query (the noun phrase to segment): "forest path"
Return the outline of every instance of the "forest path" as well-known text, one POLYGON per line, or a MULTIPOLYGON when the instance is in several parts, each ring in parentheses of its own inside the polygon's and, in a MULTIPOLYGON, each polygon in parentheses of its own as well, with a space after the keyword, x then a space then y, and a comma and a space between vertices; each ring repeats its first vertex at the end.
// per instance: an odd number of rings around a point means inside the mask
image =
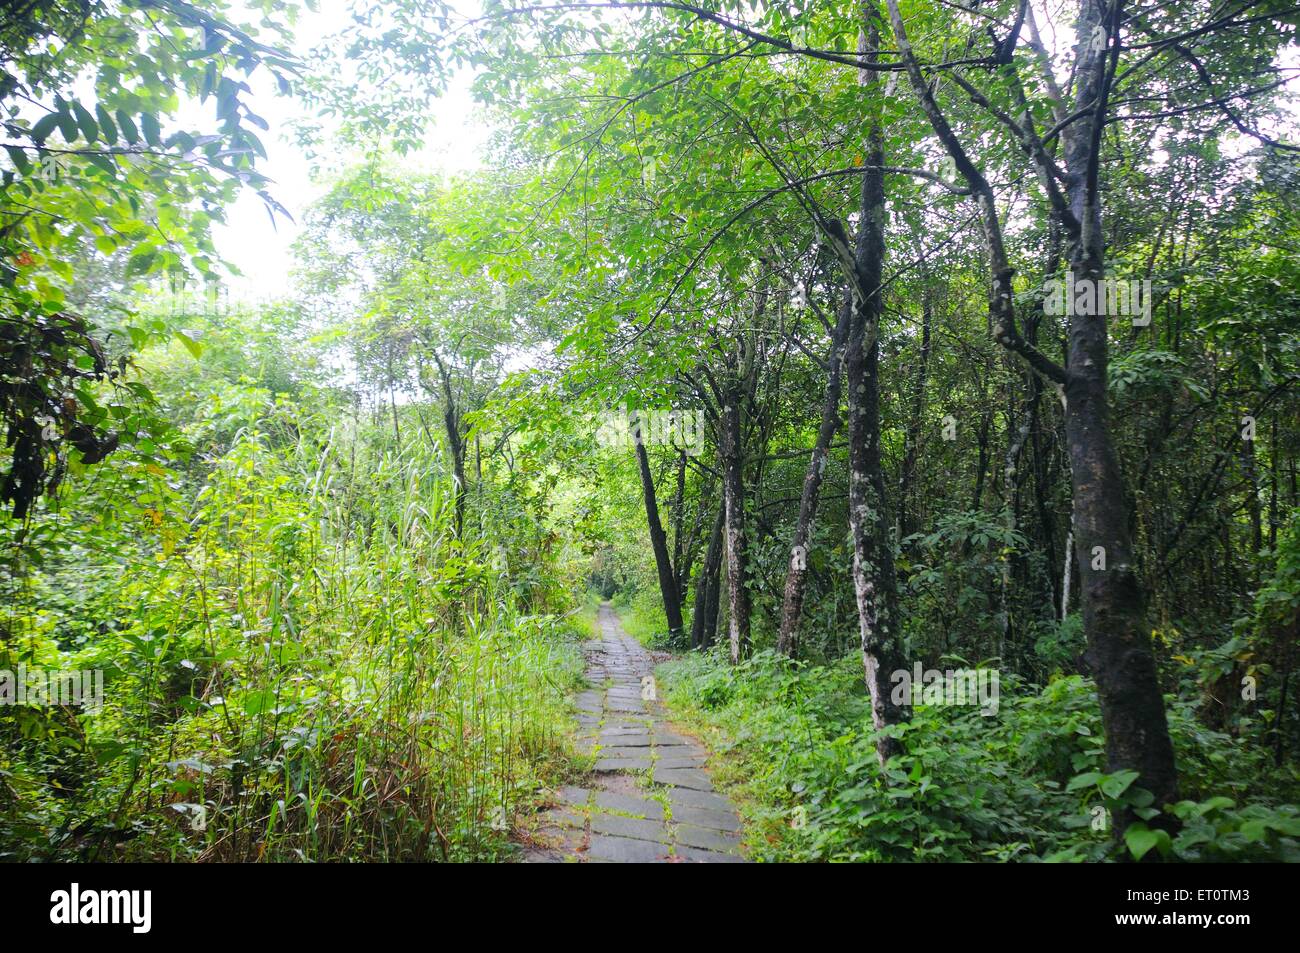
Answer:
POLYGON ((598 754, 592 787, 566 787, 558 793, 565 805, 543 812, 536 840, 544 844, 526 851, 525 862, 562 862, 568 860, 621 863, 672 862, 743 863, 739 850, 740 825, 733 802, 715 791, 702 766, 708 755, 696 741, 671 732, 654 689, 652 656, 626 633, 608 602, 599 608, 600 637, 584 644, 587 679, 592 688, 576 696, 581 743, 598 754))

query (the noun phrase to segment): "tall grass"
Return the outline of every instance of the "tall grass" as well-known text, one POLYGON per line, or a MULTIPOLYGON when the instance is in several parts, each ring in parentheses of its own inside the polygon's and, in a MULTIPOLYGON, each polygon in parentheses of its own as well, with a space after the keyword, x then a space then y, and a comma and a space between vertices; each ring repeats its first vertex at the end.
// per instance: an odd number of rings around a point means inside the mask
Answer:
MULTIPOLYGON (((242 431, 196 495, 176 494, 154 528, 148 559, 134 560, 104 611, 111 620, 103 637, 63 661, 63 666, 106 669, 106 710, 72 719, 74 729, 8 745, 0 769, 1 849, 10 856, 227 860, 454 860, 495 858, 507 851, 511 817, 542 785, 567 771, 566 694, 582 671, 572 624, 561 615, 523 615, 510 586, 482 549, 454 538, 453 501, 436 455, 424 449, 370 451, 349 434, 273 448, 264 433, 242 431), (52 757, 48 738, 67 735, 62 758, 52 757), (52 782, 55 761, 68 770, 65 784, 52 782)), ((37 641, 38 613, 25 616, 37 641)))

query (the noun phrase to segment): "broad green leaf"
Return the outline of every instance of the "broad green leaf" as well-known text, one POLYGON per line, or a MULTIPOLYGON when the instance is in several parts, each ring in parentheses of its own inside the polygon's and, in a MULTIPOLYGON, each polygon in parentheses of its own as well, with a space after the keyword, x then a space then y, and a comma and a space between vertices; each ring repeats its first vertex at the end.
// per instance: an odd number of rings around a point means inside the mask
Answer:
POLYGON ((60 118, 58 112, 51 112, 42 117, 33 126, 31 132, 32 137, 39 142, 45 141, 59 124, 60 118))
POLYGON ((108 112, 102 104, 97 104, 95 108, 95 113, 100 131, 107 143, 111 146, 116 145, 118 138, 117 128, 108 112))
POLYGON ((151 113, 141 113, 141 128, 148 144, 156 148, 161 148, 162 145, 160 125, 157 117, 151 113))
POLYGON ((72 112, 75 118, 77 127, 87 142, 93 145, 99 138, 99 129, 93 115, 79 102, 73 101, 71 105, 72 112))
POLYGON ((118 126, 127 143, 131 145, 137 145, 140 141, 140 136, 136 125, 131 116, 122 109, 118 109, 115 114, 118 126))
POLYGON ((1159 829, 1150 829, 1144 822, 1135 822, 1129 826, 1124 835, 1125 842, 1134 858, 1140 860, 1153 848, 1157 848, 1162 855, 1168 853, 1172 846, 1172 842, 1168 833, 1159 829))

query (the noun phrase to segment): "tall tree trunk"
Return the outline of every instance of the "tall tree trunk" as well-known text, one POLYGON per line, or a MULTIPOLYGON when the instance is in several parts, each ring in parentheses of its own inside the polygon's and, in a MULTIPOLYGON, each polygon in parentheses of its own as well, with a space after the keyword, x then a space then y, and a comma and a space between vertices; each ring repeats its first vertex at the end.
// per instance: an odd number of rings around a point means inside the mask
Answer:
MULTIPOLYGON (((1246 484, 1246 504, 1252 531, 1252 556, 1257 559, 1263 547, 1263 517, 1259 491, 1258 470, 1255 449, 1255 441, 1251 440, 1242 440, 1242 466, 1246 484)), ((1255 579, 1257 575, 1257 562, 1252 562, 1251 579, 1255 579)))
MULTIPOLYGON (((686 454, 684 450, 678 450, 678 456, 674 496, 671 508, 673 531, 673 540, 671 564, 674 568, 675 574, 679 577, 682 558, 684 516, 683 509, 685 498, 686 474, 686 454)), ((680 601, 682 591, 680 578, 676 578, 680 601)))
POLYGON ((667 624, 671 635, 678 638, 683 630, 683 623, 677 585, 667 546, 666 535, 660 520, 653 477, 650 468, 639 416, 632 435, 641 479, 648 527, 667 624))
MULTIPOLYGON (((858 77, 867 90, 871 113, 866 136, 866 162, 861 182, 861 211, 854 255, 855 280, 850 301, 853 313, 845 360, 845 384, 848 394, 849 484, 849 522, 854 551, 852 572, 858 610, 865 681, 871 698, 873 725, 878 730, 908 720, 909 706, 894 697, 891 674, 905 668, 900 648, 896 581, 882 470, 879 421, 878 330, 883 307, 881 284, 884 251, 885 201, 883 187, 883 138, 877 111, 880 107, 879 78, 873 69, 862 69, 858 77)), ((858 50, 865 63, 875 63, 879 47, 878 10, 870 0, 862 5, 863 21, 858 50)), ((902 750, 899 740, 880 734, 876 750, 881 763, 902 750)))
MULTIPOLYGON (((989 303, 993 334, 1002 346, 1021 355, 1034 369, 1060 385, 1066 402, 1065 427, 1073 490, 1073 527, 1088 648, 1085 656, 1097 683, 1106 738, 1108 770, 1130 769, 1139 771, 1139 785, 1153 792, 1158 807, 1177 799, 1177 775, 1140 588, 1133 561, 1125 488, 1110 427, 1107 400, 1107 326, 1103 315, 1071 315, 1066 369, 1056 365, 1018 333, 1013 302, 1012 276, 992 186, 974 163, 940 109, 909 43, 897 0, 886 0, 897 46, 910 82, 932 127, 973 194, 983 223, 991 272, 989 303)), ((1107 114, 1109 84, 1118 55, 1117 34, 1123 13, 1121 0, 1107 7, 1089 0, 1081 0, 1075 27, 1075 112, 1083 119, 1064 130, 1067 199, 1061 196, 1040 142, 1032 135, 1023 144, 1037 163, 1053 210, 1070 236, 1069 261, 1076 281, 1099 281, 1105 274, 1098 182, 1102 133, 1107 114)), ((1032 133, 1032 117, 1025 111, 1023 120, 1032 133)))
POLYGON ((1271 424, 1269 466, 1270 481, 1268 546, 1270 550, 1276 550, 1277 544, 1277 533, 1279 525, 1279 513, 1278 509, 1279 499, 1279 483, 1278 479, 1279 457, 1277 415, 1273 414, 1271 424))
POLYGON ((720 503, 711 534, 699 580, 696 584, 691 642, 695 648, 705 648, 712 643, 716 627, 719 597, 720 574, 723 550, 723 532, 725 520, 725 506, 720 503))
MULTIPOLYGON (((1067 386, 1066 430, 1074 493, 1073 524, 1084 626, 1088 642, 1086 658, 1098 686, 1110 770, 1138 769, 1140 785, 1155 794, 1158 807, 1176 800, 1177 788, 1173 752, 1148 629, 1145 623, 1144 602, 1134 563, 1123 481, 1110 431, 1105 382, 1106 350, 1104 317, 1076 319, 1071 322, 1071 378, 1067 386)), ((1079 261, 1083 274, 1101 275, 1100 269, 1079 261)))
POLYGON ((464 437, 461 431, 461 412, 456 400, 449 371, 438 353, 434 350, 433 356, 439 371, 444 393, 444 422, 453 463, 455 527, 457 539, 463 539, 463 533, 466 495, 465 459, 466 449, 464 437))
MULTIPOLYGON (((1029 411, 1031 419, 1031 446, 1033 458, 1033 482, 1039 547, 1046 556, 1048 568, 1057 564, 1058 552, 1056 547, 1055 520, 1046 500, 1049 486, 1049 469, 1043 445, 1043 416, 1041 402, 1042 382, 1036 375, 1030 375, 1031 393, 1029 404, 1029 411)), ((1048 597, 1049 606, 1054 617, 1062 599, 1062 588, 1055 572, 1050 568, 1047 572, 1051 588, 1048 597)))
POLYGON ((1074 549, 1074 539, 1072 525, 1066 537, 1061 587, 1061 598, 1059 618, 1063 622, 1068 615, 1071 596, 1072 560, 1074 549))
POLYGON ((725 558, 725 534, 720 532, 717 562, 711 574, 701 646, 706 649, 716 642, 721 612, 722 564, 725 558))
MULTIPOLYGON (((972 495, 971 510, 976 513, 981 509, 985 477, 988 466, 990 433, 993 415, 991 406, 986 406, 977 434, 978 455, 977 460, 977 467, 972 495)), ((987 403, 987 389, 981 393, 981 403, 987 403)))
MULTIPOLYGON (((1112 433, 1107 392, 1108 334, 1106 315, 1071 315, 1069 323, 1069 360, 1065 391, 1065 427, 1073 484, 1073 523, 1084 625, 1088 643, 1086 658, 1098 685, 1109 770, 1131 769, 1139 771, 1138 785, 1154 793, 1157 808, 1177 800, 1177 773, 1131 540, 1126 490, 1112 433)), ((1104 8, 1090 0, 1082 0, 1076 26, 1077 46, 1078 108, 1094 107, 1094 119, 1065 139, 1065 160, 1070 174, 1067 190, 1071 211, 1081 227, 1068 256, 1075 280, 1099 283, 1104 277, 1104 242, 1097 179, 1108 82, 1107 62, 1112 46, 1098 51, 1090 40, 1100 25, 1113 40, 1119 21, 1119 4, 1112 6, 1114 22, 1104 8)))
POLYGON ((820 426, 804 480, 799 511, 792 542, 790 561, 785 584, 782 615, 778 635, 777 650, 793 658, 797 654, 799 622, 806 586, 808 547, 815 521, 820 489, 823 481, 831 442, 839 425, 843 354, 852 312, 849 304, 842 306, 832 335, 827 382, 820 426))
POLYGON ((460 429, 460 416, 454 405, 449 404, 444 416, 444 420, 453 462, 455 526, 457 539, 463 538, 465 510, 466 504, 465 448, 460 429))
MULTIPOLYGON (((1020 422, 1016 424, 1017 409, 1014 393, 1009 397, 1007 422, 1008 434, 1008 445, 1004 461, 1004 501, 1003 520, 1008 536, 1018 531, 1018 517, 1020 474, 1019 463, 1022 452, 1029 437, 1032 421, 1028 414, 1022 415, 1020 422)), ((993 655, 1002 659, 1014 641, 1011 597, 1014 553, 1010 551, 1010 546, 1003 546, 999 607, 1000 637, 993 655)), ((1017 367, 1011 366, 1012 378, 1018 377, 1017 367)))
POLYGON ((401 444, 401 435, 398 412, 396 407, 394 390, 395 382, 393 363, 393 346, 390 340, 386 351, 388 384, 387 389, 396 445, 400 450, 401 444))
POLYGON ((708 511, 708 502, 713 490, 712 479, 700 488, 698 503, 690 531, 680 548, 680 556, 675 558, 674 564, 677 588, 679 595, 679 602, 684 606, 686 601, 692 570, 700 536, 708 511))
MULTIPOLYGON (((916 522, 911 503, 921 433, 928 380, 928 368, 931 345, 932 306, 929 295, 923 291, 921 337, 917 378, 913 390, 904 456, 899 483, 899 493, 897 502, 899 535, 900 542, 916 532, 916 522)), ((928 275, 923 273, 922 280, 928 280, 928 275)))
POLYGON ((748 654, 750 642, 750 598, 746 583, 748 560, 745 520, 741 411, 742 389, 739 376, 729 381, 723 397, 721 432, 728 593, 729 637, 732 662, 738 662, 748 654))

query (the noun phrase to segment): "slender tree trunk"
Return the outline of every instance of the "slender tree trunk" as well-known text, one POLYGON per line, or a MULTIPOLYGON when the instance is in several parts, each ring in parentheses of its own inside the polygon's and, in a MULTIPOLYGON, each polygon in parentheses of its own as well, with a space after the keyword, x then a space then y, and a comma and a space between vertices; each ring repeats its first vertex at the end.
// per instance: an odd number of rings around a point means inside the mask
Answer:
MULTIPOLYGON (((915 516, 911 504, 911 498, 922 429, 928 379, 928 368, 931 344, 932 308, 930 298, 923 290, 921 335, 918 371, 911 404, 904 457, 900 476, 898 502, 898 522, 900 543, 916 532, 915 516)), ((922 280, 928 280, 928 276, 923 275, 922 280)))
MULTIPOLYGON (((1065 429, 1073 483, 1073 522, 1084 625, 1088 641, 1086 657, 1099 690, 1109 770, 1130 769, 1139 771, 1138 785, 1154 793, 1157 808, 1177 800, 1177 772, 1132 546, 1126 490, 1112 433, 1107 392, 1108 334, 1106 315, 1072 315, 1069 324, 1069 371, 1065 385, 1065 429)), ((1080 129, 1067 138, 1065 150, 1070 208, 1082 228, 1069 253, 1074 279, 1099 283, 1104 277, 1104 244, 1097 177, 1101 142, 1100 129, 1080 129)), ((1082 0, 1077 24, 1078 106, 1093 106, 1101 99, 1098 122, 1105 112, 1105 61, 1110 49, 1093 50, 1089 40, 1107 12, 1090 0, 1082 0)), ((1106 21, 1105 27, 1112 37, 1118 24, 1106 21)))
MULTIPOLYGON (((873 725, 878 729, 908 720, 907 700, 893 697, 891 674, 906 668, 899 646, 896 581, 884 495, 884 482, 880 464, 879 419, 878 342, 866 342, 868 328, 859 327, 850 338, 846 360, 846 379, 848 387, 850 484, 849 489, 850 529, 854 551, 852 572, 857 605, 865 679, 872 701, 873 725)), ((902 749, 896 738, 881 737, 876 746, 882 763, 902 749)))
POLYGON ((1270 550, 1276 550, 1277 544, 1277 533, 1280 519, 1278 508, 1279 501, 1278 480, 1279 459, 1278 452, 1278 432, 1276 413, 1271 422, 1269 465, 1270 482, 1268 546, 1270 550))
MULTIPOLYGON (((1294 617, 1288 628, 1280 631, 1278 641, 1283 657, 1282 666, 1282 676, 1277 711, 1281 713, 1288 711, 1288 692, 1294 659, 1296 645, 1300 640, 1300 623, 1294 617)), ((1274 743, 1275 765, 1280 768, 1284 762, 1284 755, 1287 718, 1278 716, 1275 720, 1274 729, 1274 743)))
POLYGON ((396 406, 394 388, 395 381, 393 365, 392 345, 390 341, 387 352, 388 395, 393 426, 396 446, 401 448, 401 435, 398 412, 396 406))
POLYGON ((390 385, 389 392, 389 400, 394 432, 395 442, 397 447, 401 448, 401 434, 399 421, 399 417, 395 402, 395 393, 390 385))
POLYGON ((1073 520, 1084 626, 1088 639, 1087 661, 1098 686, 1106 735, 1109 770, 1137 769, 1141 786, 1155 793, 1159 807, 1176 800, 1177 786, 1172 747, 1132 550, 1122 477, 1110 432, 1105 390, 1105 318, 1072 322, 1102 324, 1101 328, 1072 329, 1072 367, 1081 367, 1090 353, 1101 375, 1073 373, 1067 392, 1066 430, 1074 488, 1073 520))
POLYGON ((454 407, 449 405, 444 417, 453 463, 455 524, 457 539, 463 538, 464 521, 466 498, 466 483, 464 459, 465 449, 460 433, 459 416, 454 407))
MULTIPOLYGON (((1177 799, 1177 776, 1140 587, 1134 565, 1124 483, 1110 427, 1107 400, 1107 331, 1105 315, 1070 316, 1067 367, 1059 368, 1018 334, 1012 296, 1012 270, 1005 250, 994 191, 973 161, 943 114, 909 44, 897 0, 886 0, 897 46, 911 84, 932 127, 974 195, 984 225, 991 275, 989 304, 994 338, 1061 386, 1066 401, 1065 430, 1072 477, 1075 548, 1079 566, 1084 623, 1088 641, 1086 658, 1097 683, 1106 740, 1108 770, 1137 769, 1139 785, 1153 793, 1158 807, 1177 799)), ((1117 51, 1116 38, 1122 17, 1122 0, 1108 6, 1081 0, 1075 27, 1075 111, 1082 120, 1064 130, 1067 202, 1056 188, 1056 181, 1034 136, 1022 144, 1040 166, 1040 177, 1056 214, 1070 233, 1070 264, 1076 281, 1098 281, 1104 277, 1104 251, 1098 182, 1102 136, 1117 51)), ((1122 831, 1130 818, 1123 817, 1115 828, 1122 831)), ((1025 113, 1024 124, 1032 127, 1032 117, 1025 113)))
MULTIPOLYGON (((908 700, 895 698, 891 674, 905 668, 900 648, 896 580, 882 473, 879 418, 878 331, 882 309, 881 280, 884 251, 885 204, 883 186, 883 137, 878 117, 880 104, 878 75, 873 69, 862 69, 858 78, 869 94, 871 115, 867 126, 866 161, 861 182, 861 212, 854 253, 855 285, 851 298, 853 314, 845 360, 845 384, 848 394, 849 484, 849 520, 854 552, 852 572, 858 610, 865 681, 871 698, 873 726, 878 730, 909 719, 908 700)), ((863 25, 859 38, 859 52, 864 62, 875 63, 879 46, 878 11, 872 2, 862 4, 863 25)), ((903 749, 897 739, 882 735, 877 740, 877 754, 882 764, 903 749)))
MULTIPOLYGON (((991 408, 986 408, 982 416, 977 436, 978 449, 977 468, 972 496, 971 508, 972 512, 978 512, 981 508, 985 478, 989 460, 989 441, 993 415, 991 408)), ((985 403, 987 399, 986 389, 981 395, 981 402, 985 403)))
POLYGON ((1064 563, 1061 587, 1060 620, 1064 621, 1068 615, 1071 596, 1072 562, 1074 547, 1073 527, 1067 533, 1064 551, 1064 563))
POLYGON ((725 520, 725 506, 720 504, 714 523, 699 579, 696 583, 691 642, 695 648, 704 648, 712 643, 716 625, 719 599, 718 595, 723 548, 723 532, 725 520))
POLYGON ((711 479, 699 492, 699 500, 689 534, 681 547, 681 554, 674 562, 676 580, 680 604, 685 605, 700 535, 703 529, 708 510, 708 502, 713 489, 711 479))
MULTIPOLYGON (((1030 433, 1031 421, 1028 415, 1023 415, 1019 425, 1015 424, 1016 404, 1012 395, 1008 409, 1008 446, 1005 457, 1004 478, 1004 508, 1003 513, 1004 527, 1009 535, 1018 531, 1019 475, 1019 460, 1030 433)), ((1000 638, 993 654, 1001 659, 1013 641, 1011 596, 1014 553, 1010 552, 1010 546, 1005 546, 1002 556, 1002 567, 999 606, 1000 638)), ((1013 372, 1018 369, 1014 366, 1010 368, 1013 372)))
POLYGON ((832 336, 827 382, 820 426, 804 480, 799 511, 792 542, 790 561, 785 584, 783 607, 777 643, 777 650, 792 657, 797 654, 799 621, 806 587, 808 547, 815 521, 820 489, 823 480, 831 442, 840 422, 840 406, 843 354, 851 316, 851 307, 847 304, 842 307, 832 336))
MULTIPOLYGON (((1252 555, 1257 558, 1263 547, 1263 517, 1258 484, 1258 471, 1254 440, 1242 440, 1242 463, 1247 490, 1247 511, 1250 519, 1252 534, 1252 555)), ((1252 580, 1257 575, 1257 571, 1253 568, 1251 574, 1252 580)), ((1252 561, 1252 567, 1258 565, 1252 561)))
MULTIPOLYGON (((683 532, 684 520, 683 508, 685 500, 686 472, 686 454, 684 450, 679 450, 676 472, 675 492, 671 509, 673 530, 673 542, 671 564, 679 574, 682 561, 682 548, 684 544, 683 532)), ((681 588, 680 579, 676 579, 677 585, 680 601, 681 595, 681 588)))
POLYGON ((725 517, 724 519, 724 532, 719 533, 719 545, 717 561, 712 573, 708 592, 705 618, 701 644, 704 649, 710 647, 716 642, 721 612, 722 564, 725 559, 725 517))
MULTIPOLYGON (((1041 401, 1042 385, 1040 378, 1031 375, 1031 395, 1029 403, 1029 411, 1031 419, 1031 446, 1033 457, 1033 473, 1034 499, 1037 516, 1038 543, 1047 558, 1047 566, 1054 567, 1058 562, 1055 532, 1055 520, 1046 500, 1049 486, 1049 469, 1043 446, 1043 414, 1041 401)), ((1051 590, 1048 594, 1049 607, 1054 617, 1062 599, 1062 588, 1059 584, 1057 575, 1049 568, 1047 573, 1051 590)))
POLYGON ((746 583, 748 559, 745 523, 742 432, 740 406, 742 398, 740 381, 736 379, 728 383, 723 402, 721 424, 723 479, 729 620, 729 637, 732 662, 738 662, 748 654, 750 642, 750 598, 746 583))
POLYGON ((667 546, 666 535, 660 520, 653 477, 650 468, 639 418, 634 428, 633 440, 639 468, 651 545, 655 559, 661 596, 670 633, 676 638, 684 630, 677 586, 667 546))
POLYGON ((444 391, 444 422, 453 463, 455 527, 457 539, 463 539, 464 518, 466 501, 466 487, 465 464, 466 446, 461 430, 461 413, 455 397, 449 372, 439 354, 435 351, 433 356, 438 368, 444 391))

